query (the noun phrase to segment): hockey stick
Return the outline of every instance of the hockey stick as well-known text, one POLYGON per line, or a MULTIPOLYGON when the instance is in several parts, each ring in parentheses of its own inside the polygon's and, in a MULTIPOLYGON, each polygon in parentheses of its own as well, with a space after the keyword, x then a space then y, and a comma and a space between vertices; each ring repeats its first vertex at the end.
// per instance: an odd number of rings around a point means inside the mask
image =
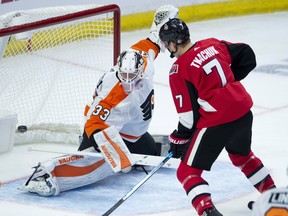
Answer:
MULTIPOLYGON (((51 153, 64 154, 78 155, 87 156, 93 156, 98 157, 103 155, 100 153, 88 151, 75 151, 73 147, 73 150, 69 150, 66 146, 66 149, 60 148, 58 148, 54 146, 44 147, 46 146, 29 146, 28 149, 30 151, 34 151, 51 153)), ((139 165, 156 166, 165 158, 162 156, 158 156, 148 155, 138 154, 132 153, 136 163, 134 164, 139 165)), ((178 168, 180 161, 180 160, 175 158, 171 158, 168 162, 163 165, 164 168, 178 168)))
POLYGON ((136 185, 124 196, 107 211, 101 216, 107 216, 109 215, 115 210, 123 203, 139 188, 163 166, 173 155, 173 154, 174 153, 170 152, 155 168, 148 173, 145 178, 136 185))

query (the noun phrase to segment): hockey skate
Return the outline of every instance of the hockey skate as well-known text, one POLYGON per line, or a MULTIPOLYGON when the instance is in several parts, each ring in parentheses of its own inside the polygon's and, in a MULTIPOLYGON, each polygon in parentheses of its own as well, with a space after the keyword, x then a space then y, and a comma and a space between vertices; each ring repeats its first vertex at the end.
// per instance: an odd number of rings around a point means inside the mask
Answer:
POLYGON ((202 216, 224 216, 214 207, 212 208, 211 208, 204 210, 204 213, 203 211, 202 216))
POLYGON ((56 179, 52 175, 51 173, 47 172, 44 171, 46 170, 41 169, 40 164, 39 165, 35 167, 34 166, 35 170, 31 176, 23 186, 23 187, 19 189, 25 191, 32 193, 36 193, 41 196, 51 196, 59 194, 59 190, 56 179), (35 177, 33 176, 36 175, 35 177))

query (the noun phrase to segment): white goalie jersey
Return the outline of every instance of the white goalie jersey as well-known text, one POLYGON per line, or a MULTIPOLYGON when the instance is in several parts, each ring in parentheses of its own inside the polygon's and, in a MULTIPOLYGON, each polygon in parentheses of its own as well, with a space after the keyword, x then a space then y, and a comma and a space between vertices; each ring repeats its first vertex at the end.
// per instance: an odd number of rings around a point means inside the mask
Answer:
POLYGON ((135 86, 133 90, 128 95, 124 90, 123 85, 119 80, 119 74, 118 67, 113 67, 110 72, 105 73, 99 81, 95 92, 96 96, 92 105, 87 106, 85 115, 88 115, 85 127, 85 131, 89 138, 95 130, 102 130, 112 125, 116 127, 123 139, 133 142, 137 140, 142 135, 147 132, 153 114, 154 104, 153 77, 154 71, 153 63, 155 55, 152 50, 149 54, 146 54, 147 62, 143 76, 135 86), (89 110, 93 110, 90 115, 89 110))

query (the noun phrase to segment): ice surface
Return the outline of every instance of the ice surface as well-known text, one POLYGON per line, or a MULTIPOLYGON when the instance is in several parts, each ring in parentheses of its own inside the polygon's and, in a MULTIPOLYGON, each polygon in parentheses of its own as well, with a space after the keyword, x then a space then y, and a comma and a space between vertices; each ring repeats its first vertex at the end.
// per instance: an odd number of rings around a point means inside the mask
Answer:
MULTIPOLYGON (((287 133, 288 123, 288 56, 287 52, 288 36, 287 26, 288 12, 258 15, 214 20, 189 24, 192 42, 198 40, 209 37, 215 37, 234 42, 245 42, 250 44, 255 51, 258 63, 257 69, 242 81, 254 100, 253 113, 254 111, 253 142, 252 147, 255 154, 261 158, 264 163, 269 169, 278 186, 287 186, 286 169, 288 165, 288 137, 287 133)), ((15 146, 12 152, 0 154, 0 180, 3 184, 0 188, 0 209, 1 215, 39 215, 43 216, 84 215, 100 215, 131 189, 138 182, 144 178, 144 172, 134 172, 111 177, 105 181, 90 186, 64 193, 60 197, 45 198, 26 194, 16 189, 26 180, 22 179, 31 173, 31 166, 35 165, 40 161, 48 159, 56 155, 51 153, 27 152, 27 146, 15 146)), ((196 215, 195 211, 191 208, 181 187, 175 178, 175 170, 169 169, 161 169, 121 206, 115 211, 114 215, 143 215, 172 216, 176 215, 187 216, 196 215)), ((229 164, 227 156, 224 151, 220 156, 211 173, 204 173, 211 187, 212 195, 219 210, 226 216, 246 216, 250 214, 246 206, 249 201, 254 199, 259 195, 249 184, 240 171, 229 164)), ((160 54, 155 63, 156 70, 155 81, 155 114, 148 132, 154 134, 169 134, 177 125, 178 118, 173 104, 168 85, 168 71, 173 61, 166 52, 165 54, 160 54)), ((122 49, 126 48, 138 40, 147 36, 148 29, 122 34, 122 49)))

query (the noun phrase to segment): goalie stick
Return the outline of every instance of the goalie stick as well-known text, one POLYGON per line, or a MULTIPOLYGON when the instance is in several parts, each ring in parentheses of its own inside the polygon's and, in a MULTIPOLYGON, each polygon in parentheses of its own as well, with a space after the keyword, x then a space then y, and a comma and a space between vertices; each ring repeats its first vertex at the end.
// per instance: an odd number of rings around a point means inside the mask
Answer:
MULTIPOLYGON (((102 154, 100 153, 88 151, 81 151, 69 150, 67 147, 66 149, 49 146, 50 147, 40 146, 29 146, 28 149, 30 151, 35 151, 53 153, 62 154, 81 155, 86 156, 84 155, 91 156, 101 156, 102 154)), ((132 153, 133 156, 135 160, 135 164, 137 165, 152 166, 156 166, 166 157, 161 156, 145 155, 132 153)), ((180 159, 172 158, 166 163, 162 165, 164 166, 161 167, 168 168, 178 168, 180 161, 180 159)))
POLYGON ((162 167, 163 167, 168 160, 173 156, 173 153, 171 151, 155 168, 148 173, 145 178, 136 185, 124 196, 116 203, 107 211, 101 216, 107 216, 109 215, 115 210, 124 202, 139 188, 151 177, 162 167))

